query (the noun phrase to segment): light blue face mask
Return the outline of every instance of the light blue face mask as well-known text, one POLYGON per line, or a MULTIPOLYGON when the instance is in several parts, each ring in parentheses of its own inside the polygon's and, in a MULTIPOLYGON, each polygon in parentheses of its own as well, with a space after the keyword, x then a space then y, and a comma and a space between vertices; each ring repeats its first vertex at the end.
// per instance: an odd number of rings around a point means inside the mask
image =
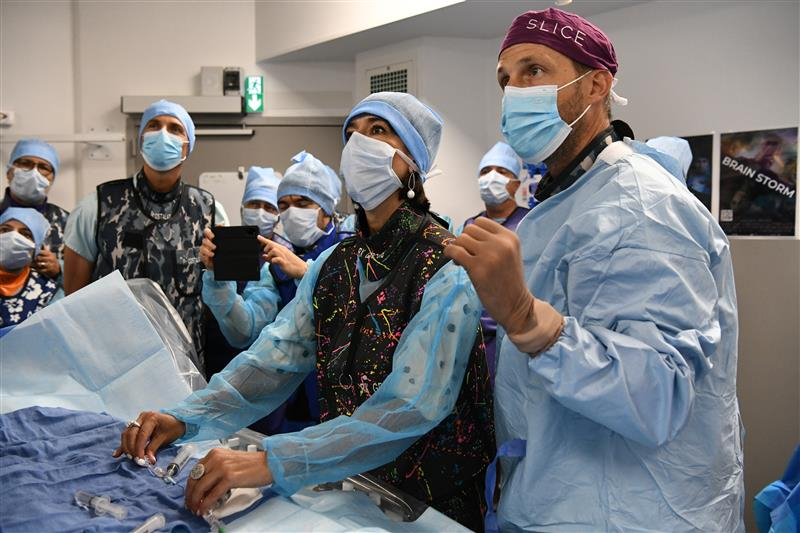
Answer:
POLYGON ((541 163, 556 151, 570 133, 574 124, 584 116, 592 105, 588 106, 570 125, 564 122, 559 113, 557 103, 557 95, 558 91, 580 80, 593 71, 588 71, 576 79, 560 87, 553 85, 523 87, 506 86, 503 101, 503 108, 501 122, 501 130, 507 142, 525 162, 533 164, 541 163))
POLYGON ((266 237, 270 237, 272 234, 274 226, 278 219, 278 215, 272 214, 261 208, 246 208, 242 207, 241 217, 243 225, 258 226, 260 235, 266 237))
POLYGON ((167 171, 172 169, 179 165, 186 159, 183 155, 183 145, 189 143, 181 138, 168 132, 165 127, 155 133, 153 131, 144 133, 142 137, 142 155, 146 163, 152 168, 158 171, 167 171))

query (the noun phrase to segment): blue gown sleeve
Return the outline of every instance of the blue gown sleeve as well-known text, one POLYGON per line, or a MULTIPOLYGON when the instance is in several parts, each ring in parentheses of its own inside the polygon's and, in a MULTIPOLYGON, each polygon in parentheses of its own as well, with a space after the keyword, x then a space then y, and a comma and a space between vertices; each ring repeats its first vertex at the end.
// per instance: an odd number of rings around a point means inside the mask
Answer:
POLYGON ((305 485, 337 480, 376 468, 394 459, 422 436, 438 425, 452 410, 458 395, 476 336, 481 308, 479 300, 463 269, 449 263, 432 277, 426 286, 420 310, 409 323, 402 335, 394 354, 392 371, 372 396, 349 416, 343 415, 297 433, 271 436, 263 441, 274 480, 273 490, 288 496, 305 485))
POLYGON ((269 268, 269 264, 265 263, 261 268, 259 281, 247 283, 242 295, 237 294, 235 281, 215 281, 213 271, 206 271, 203 276, 202 299, 214 315, 227 342, 236 348, 247 348, 254 342, 264 327, 274 321, 278 313, 280 301, 280 296, 269 268))
POLYGON ((238 355, 220 372, 214 375, 206 388, 193 393, 175 407, 162 411, 184 422, 188 429, 180 441, 218 439, 229 435, 270 413, 285 401, 314 367, 316 358, 316 337, 313 312, 313 294, 320 268, 335 247, 331 247, 323 253, 306 273, 299 287, 295 298, 282 309, 273 322, 263 329, 252 346, 238 355))
POLYGON ((564 330, 557 343, 547 351, 529 360, 528 365, 535 378, 555 399, 568 408, 628 438, 647 446, 657 447, 670 440, 681 430, 689 415, 695 394, 694 381, 711 367, 715 349, 721 338, 718 306, 719 296, 708 257, 693 257, 681 250, 669 251, 620 246, 611 253, 592 255, 571 262, 567 276, 567 315, 572 310, 575 316, 566 316, 564 330))

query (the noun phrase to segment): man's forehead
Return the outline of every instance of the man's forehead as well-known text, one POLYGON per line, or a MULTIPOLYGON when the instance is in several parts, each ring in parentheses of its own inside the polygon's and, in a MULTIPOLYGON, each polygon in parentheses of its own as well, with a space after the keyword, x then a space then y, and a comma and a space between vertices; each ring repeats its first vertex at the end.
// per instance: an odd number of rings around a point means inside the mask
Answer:
POLYGON ((52 164, 48 161, 42 158, 30 155, 23 155, 16 159, 16 161, 20 161, 25 160, 31 161, 35 163, 45 163, 49 165, 51 165, 52 164))
POLYGON ((161 124, 175 124, 180 125, 183 129, 183 125, 181 121, 175 117, 170 115, 157 115, 148 121, 148 124, 152 123, 161 124))
POLYGON ((556 66, 569 62, 569 58, 563 54, 547 46, 541 44, 525 43, 510 46, 502 52, 499 57, 497 67, 497 71, 508 71, 516 67, 523 66, 533 63, 540 63, 545 65, 556 66))

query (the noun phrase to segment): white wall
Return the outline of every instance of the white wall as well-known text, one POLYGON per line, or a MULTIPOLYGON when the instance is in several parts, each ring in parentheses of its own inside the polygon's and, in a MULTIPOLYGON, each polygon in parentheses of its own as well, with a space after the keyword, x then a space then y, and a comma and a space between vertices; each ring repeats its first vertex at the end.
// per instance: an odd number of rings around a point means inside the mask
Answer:
POLYGON ((426 37, 364 52, 356 56, 356 97, 366 96, 363 73, 370 68, 412 60, 416 71, 416 85, 408 89, 443 117, 444 124, 442 140, 436 162, 444 174, 432 178, 424 187, 435 211, 451 217, 456 225, 483 209, 477 186, 477 167, 483 154, 495 141, 487 135, 485 107, 488 83, 484 79, 493 76, 495 62, 491 55, 487 55, 488 42, 484 40, 426 37))
MULTIPOLYGON (((78 54, 75 67, 79 75, 77 86, 79 96, 78 113, 80 131, 125 131, 126 117, 120 111, 120 95, 174 95, 199 93, 199 72, 202 65, 240 65, 248 72, 254 71, 253 31, 251 27, 254 10, 252 2, 207 3, 151 2, 79 2, 76 6, 77 17, 75 31, 78 36, 78 54)), ((111 146, 112 159, 105 161, 92 161, 84 157, 82 161, 80 196, 86 194, 103 181, 125 176, 125 145, 119 143, 111 146)))
POLYGON ((465 0, 405 0, 401 2, 394 0, 353 0, 333 2, 326 0, 307 0, 300 2, 293 0, 272 0, 268 2, 260 2, 256 5, 257 35, 256 46, 258 59, 263 60, 404 19, 464 1, 465 0))
MULTIPOLYGON (((352 105, 353 62, 258 65, 255 58, 255 0, 231 2, 83 2, 71 1, 35 2, 4 0, 0 5, 2 59, 0 108, 16 111, 18 124, 1 131, 4 136, 108 132, 125 132, 126 118, 120 111, 121 95, 177 95, 200 94, 199 75, 201 66, 241 66, 247 74, 265 76, 265 116, 343 116, 352 105), (32 27, 42 28, 41 38, 30 39, 32 27)), ((85 144, 57 145, 64 163, 51 195, 51 200, 68 209, 100 182, 126 176, 126 143, 105 144, 110 159, 89 159, 90 146, 85 144)), ((4 157, 13 144, 2 144, 4 157)), ((202 138, 196 147, 202 150, 202 138)))
MULTIPOLYGON (((0 110, 15 112, 15 126, 0 129, 0 158, 4 177, 6 164, 14 144, 13 139, 18 136, 35 136, 72 133, 75 127, 74 96, 72 21, 71 3, 58 1, 27 2, 3 0, 0 4, 0 110)), ((74 204, 76 191, 76 166, 74 146, 70 143, 55 144, 60 160, 60 169, 49 196, 54 203, 67 206, 74 204)), ((2 191, 7 187, 7 180, 2 178, 2 191)))
POLYGON ((800 2, 671 2, 662 1, 643 4, 597 16, 592 20, 606 31, 614 43, 621 67, 619 73, 619 92, 630 99, 629 106, 616 110, 619 117, 631 123, 638 136, 642 138, 665 134, 698 134, 714 130, 723 132, 797 125, 799 106, 798 70, 800 63, 800 45, 798 27, 800 20, 800 2))
MULTIPOLYGON (((800 12, 798 2, 743 1, 694 2, 670 0, 639 4, 592 17, 592 21, 605 31, 613 41, 620 62, 618 92, 631 100, 627 107, 613 107, 614 115, 630 123, 639 139, 660 135, 688 135, 797 125, 800 114, 800 45, 798 31, 800 12)), ((464 177, 470 184, 483 151, 502 138, 499 128, 502 94, 497 85, 494 72, 501 36, 489 40, 424 38, 358 54, 356 64, 356 76, 370 66, 417 57, 418 71, 417 94, 447 118, 439 162, 448 175, 430 181, 429 190, 434 207, 459 222, 481 207, 476 188, 464 187, 464 177)))
MULTIPOLYGON (((614 106, 613 115, 631 124, 637 137, 642 139, 660 135, 686 135, 778 127, 796 126, 800 115, 800 33, 800 3, 768 1, 691 1, 669 0, 643 3, 593 16, 591 20, 609 36, 614 45, 620 66, 616 91, 630 100, 627 107, 614 106)), ((489 131, 494 132, 499 120, 501 94, 497 91, 487 107, 488 112, 495 111, 489 131)), ((495 58, 501 41, 497 39, 494 50, 495 58)))
POLYGON ((480 199, 477 181, 479 161, 494 141, 485 135, 485 115, 481 103, 486 101, 486 84, 478 81, 493 77, 495 63, 491 55, 486 55, 486 41, 475 39, 425 38, 422 42, 419 73, 420 95, 442 116, 444 123, 443 137, 437 160, 444 174, 431 180, 425 187, 435 209, 451 217, 456 225, 460 225, 465 219, 485 209, 480 199))

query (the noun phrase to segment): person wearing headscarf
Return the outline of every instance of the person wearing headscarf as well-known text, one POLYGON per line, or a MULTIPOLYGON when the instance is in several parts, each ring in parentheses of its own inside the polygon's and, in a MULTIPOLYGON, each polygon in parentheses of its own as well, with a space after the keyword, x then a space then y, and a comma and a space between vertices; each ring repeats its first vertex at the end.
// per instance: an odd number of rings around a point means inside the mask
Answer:
POLYGON ((201 299, 202 269, 199 253, 204 228, 215 226, 219 209, 210 192, 185 183, 183 179, 183 164, 195 147, 195 128, 192 119, 181 105, 161 99, 144 109, 138 133, 138 142, 143 160, 143 167, 131 177, 99 184, 95 191, 83 199, 69 217, 65 233, 65 264, 64 287, 66 295, 118 269, 125 279, 149 278, 159 285, 182 319, 192 338, 196 352, 194 362, 202 373, 204 366, 204 333, 203 304, 201 299))
MULTIPOLYGON (((528 164, 546 163, 548 170, 534 193, 539 202, 512 232, 488 218, 477 219, 445 252, 466 269, 487 312, 498 322, 499 335, 495 381, 496 425, 501 472, 499 506, 487 515, 487 529, 515 531, 743 531, 742 427, 736 392, 737 340, 738 323, 730 244, 716 220, 685 186, 679 160, 632 138, 632 129, 610 118, 610 104, 625 102, 612 89, 618 66, 612 42, 599 28, 575 14, 553 8, 520 14, 512 23, 500 48, 496 77, 503 91, 501 127, 506 141, 528 164)), ((488 468, 487 488, 495 488, 496 469, 488 468)))
POLYGON ((32 263, 45 243, 52 224, 35 208, 9 207, 0 216, 0 329, 18 324, 59 297, 60 292, 57 284, 52 278, 32 268, 32 263))
POLYGON ((357 205, 357 234, 324 251, 308 268, 293 298, 251 346, 211 380, 208 387, 162 413, 144 413, 122 434, 117 456, 125 452, 154 461, 158 446, 174 440, 208 439, 230 434, 278 406, 312 370, 316 369, 321 423, 298 432, 266 437, 260 454, 215 450, 200 461, 203 474, 187 482, 187 507, 202 514, 231 487, 271 485, 274 491, 287 496, 307 485, 338 480, 366 471, 471 528, 482 529, 483 474, 494 452, 491 392, 479 326, 480 304, 464 272, 443 256, 444 248, 453 237, 431 211, 423 186, 438 151, 443 126, 439 116, 411 94, 385 92, 373 94, 357 104, 344 122, 341 171, 348 193, 357 205))
POLYGON ((60 289, 62 285, 64 238, 64 231, 69 212, 48 201, 48 196, 59 170, 60 162, 54 146, 38 139, 30 138, 19 140, 12 150, 7 168, 7 177, 9 185, 0 204, 0 215, 11 207, 28 207, 38 210, 50 223, 50 229, 45 238, 44 245, 38 253, 31 265, 33 269, 55 281, 60 289))
MULTIPOLYGON (((497 142, 482 158, 478 167, 478 183, 481 198, 485 205, 485 211, 467 219, 455 235, 460 235, 464 228, 474 223, 477 218, 486 217, 500 224, 511 231, 515 231, 518 224, 531 209, 517 205, 515 195, 520 185, 519 177, 522 167, 520 159, 510 146, 503 142, 497 142)), ((487 360, 491 378, 494 379, 497 323, 484 310, 480 318, 486 347, 487 360)))

